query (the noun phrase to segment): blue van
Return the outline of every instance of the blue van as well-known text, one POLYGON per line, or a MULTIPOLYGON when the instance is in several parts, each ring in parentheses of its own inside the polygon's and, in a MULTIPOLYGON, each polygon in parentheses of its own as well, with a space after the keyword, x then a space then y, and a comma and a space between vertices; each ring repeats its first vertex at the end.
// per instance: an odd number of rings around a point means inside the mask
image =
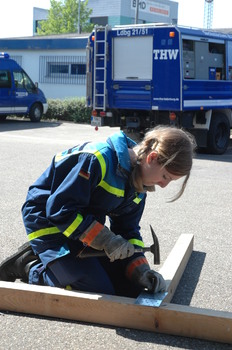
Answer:
POLYGON ((0 120, 4 120, 8 115, 25 116, 29 116, 32 122, 39 122, 43 114, 47 113, 48 106, 47 101, 44 94, 38 87, 37 83, 34 84, 30 78, 27 74, 17 62, 10 58, 9 54, 5 53, 0 53, 0 120))

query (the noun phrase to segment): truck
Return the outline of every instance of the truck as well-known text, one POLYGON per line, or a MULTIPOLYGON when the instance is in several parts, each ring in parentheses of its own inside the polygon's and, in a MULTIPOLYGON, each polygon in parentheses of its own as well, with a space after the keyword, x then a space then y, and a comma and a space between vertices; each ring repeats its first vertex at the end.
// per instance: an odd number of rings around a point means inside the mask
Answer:
POLYGON ((2 52, 4 53, 0 53, 0 121, 5 120, 7 116, 11 115, 20 116, 28 116, 32 122, 39 122, 43 114, 47 113, 48 106, 46 98, 44 94, 38 87, 38 83, 34 83, 28 75, 23 69, 15 60, 11 59, 8 53, 2 52))
POLYGON ((86 105, 92 109, 91 124, 97 128, 103 126, 119 127, 126 132, 143 136, 146 131, 158 125, 172 125, 185 129, 194 135, 199 149, 215 154, 222 154, 227 150, 230 140, 230 131, 232 127, 232 35, 208 29, 193 28, 175 25, 153 23, 155 24, 128 25, 111 27, 107 26, 96 26, 89 37, 86 50, 87 56, 87 62, 86 105))

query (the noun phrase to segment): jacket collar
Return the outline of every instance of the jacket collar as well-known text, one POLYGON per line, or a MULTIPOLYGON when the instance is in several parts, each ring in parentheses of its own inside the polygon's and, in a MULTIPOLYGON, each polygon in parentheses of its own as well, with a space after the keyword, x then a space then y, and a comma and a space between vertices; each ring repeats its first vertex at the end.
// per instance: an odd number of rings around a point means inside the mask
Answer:
POLYGON ((128 137, 121 131, 119 132, 114 134, 107 139, 107 142, 116 153, 117 158, 118 160, 117 171, 117 175, 120 175, 124 177, 126 176, 127 177, 131 171, 131 162, 129 154, 128 148, 133 148, 136 144, 133 140, 128 137))

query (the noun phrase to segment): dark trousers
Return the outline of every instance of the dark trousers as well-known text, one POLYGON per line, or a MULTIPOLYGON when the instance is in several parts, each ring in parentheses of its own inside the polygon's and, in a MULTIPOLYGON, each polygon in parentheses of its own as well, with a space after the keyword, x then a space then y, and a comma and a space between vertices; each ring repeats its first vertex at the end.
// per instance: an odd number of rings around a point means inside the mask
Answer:
POLYGON ((68 286, 75 290, 97 293, 124 296, 136 298, 139 295, 143 288, 134 284, 125 277, 125 267, 127 262, 124 260, 118 260, 111 263, 107 257, 99 258, 78 258, 71 254, 65 256, 56 260, 50 264, 45 269, 41 263, 32 267, 29 276, 29 283, 65 288, 68 286))

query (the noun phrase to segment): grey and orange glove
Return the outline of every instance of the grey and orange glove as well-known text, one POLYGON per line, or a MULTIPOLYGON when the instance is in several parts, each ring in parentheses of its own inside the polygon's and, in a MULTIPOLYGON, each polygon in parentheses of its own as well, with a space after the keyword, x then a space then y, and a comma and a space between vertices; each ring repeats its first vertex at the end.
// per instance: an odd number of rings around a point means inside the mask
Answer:
POLYGON ((140 256, 135 259, 131 261, 129 265, 127 267, 127 272, 126 270, 127 277, 137 284, 145 288, 150 292, 156 293, 158 292, 162 292, 166 291, 166 283, 162 275, 155 271, 150 269, 150 267, 145 257, 144 256, 140 256))
POLYGON ((118 259, 124 259, 129 257, 134 254, 134 245, 133 245, 121 236, 115 234, 111 231, 105 226, 96 221, 95 220, 89 228, 80 236, 80 240, 85 244, 97 250, 104 250, 106 254, 109 258, 111 262, 112 262, 118 259))

